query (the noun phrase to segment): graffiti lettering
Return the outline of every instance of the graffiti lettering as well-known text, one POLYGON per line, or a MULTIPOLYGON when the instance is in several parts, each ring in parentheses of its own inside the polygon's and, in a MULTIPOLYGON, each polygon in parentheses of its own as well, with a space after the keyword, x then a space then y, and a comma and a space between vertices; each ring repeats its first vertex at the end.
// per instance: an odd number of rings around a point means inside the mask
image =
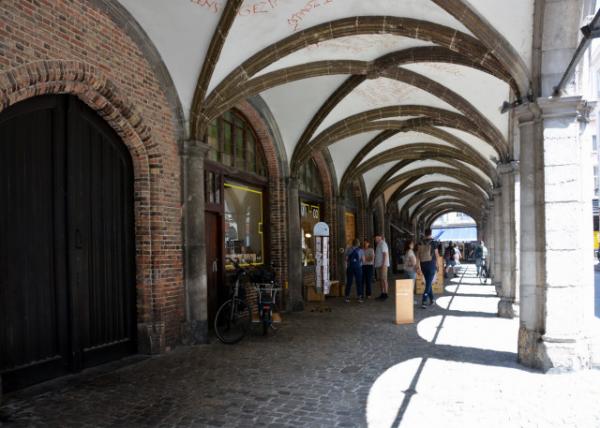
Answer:
POLYGON ((309 0, 304 6, 303 8, 293 14, 288 19, 288 24, 292 27, 293 31, 298 30, 301 22, 305 16, 309 14, 318 7, 334 3, 334 0, 309 0))
POLYGON ((254 15, 268 13, 273 10, 278 6, 279 0, 265 0, 263 1, 257 1, 253 3, 249 4, 244 3, 238 12, 238 16, 252 16, 254 15))
POLYGON ((221 5, 219 1, 215 0, 190 0, 191 2, 200 6, 206 8, 215 14, 219 12, 221 5))

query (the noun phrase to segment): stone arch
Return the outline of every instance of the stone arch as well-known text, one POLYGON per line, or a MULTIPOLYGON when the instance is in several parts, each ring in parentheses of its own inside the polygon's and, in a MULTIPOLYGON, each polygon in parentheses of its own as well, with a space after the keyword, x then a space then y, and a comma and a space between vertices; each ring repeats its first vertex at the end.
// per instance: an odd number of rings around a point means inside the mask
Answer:
POLYGON ((413 159, 416 160, 438 160, 444 162, 447 158, 470 163, 484 173, 493 182, 496 175, 494 169, 481 157, 464 152, 460 153, 449 147, 426 143, 415 143, 390 149, 370 158, 351 171, 349 175, 350 179, 392 161, 413 159))
MULTIPOLYGON (((384 16, 361 16, 341 19, 317 25, 308 29, 300 31, 265 48, 247 60, 235 69, 216 87, 208 98, 206 104, 212 104, 212 98, 225 99, 222 95, 262 69, 280 59, 311 44, 345 36, 365 34, 389 34, 430 41, 464 55, 481 64, 488 64, 493 67, 496 60, 493 49, 488 48, 475 38, 451 28, 429 22, 414 19, 384 16)), ((203 135, 202 122, 207 121, 204 112, 193 117, 192 130, 193 135, 199 136, 203 135)), ((199 106, 193 105, 192 111, 201 111, 199 106)))
POLYGON ((134 199, 135 220, 137 312, 138 325, 145 324, 152 328, 163 320, 162 308, 155 304, 154 293, 153 271, 155 264, 153 242, 158 232, 153 230, 151 225, 152 209, 156 202, 157 193, 154 189, 149 158, 152 153, 149 147, 153 147, 153 138, 143 119, 136 109, 120 92, 117 87, 96 68, 88 64, 75 61, 66 61, 53 60, 32 62, 12 69, 0 74, 0 112, 18 102, 41 95, 52 94, 70 94, 76 96, 92 109, 115 130, 127 148, 131 156, 133 166, 135 201, 134 199))
POLYGON ((484 201, 465 190, 451 190, 445 189, 443 190, 434 190, 426 192, 422 192, 414 195, 405 203, 401 209, 401 212, 408 212, 413 205, 419 204, 441 196, 445 196, 457 198, 458 201, 463 201, 474 206, 479 205, 484 209, 487 207, 484 201))
MULTIPOLYGON (((428 167, 426 168, 416 169, 397 175, 383 183, 378 189, 374 188, 370 196, 373 200, 377 197, 382 194, 385 189, 396 184, 416 177, 417 179, 427 175, 436 174, 446 175, 455 179, 467 182, 472 185, 478 187, 487 194, 489 199, 491 199, 492 192, 492 188, 489 184, 484 182, 481 177, 470 171, 453 168, 439 167, 428 167)), ((394 167, 392 172, 395 173, 407 165, 403 165, 399 168, 394 167)), ((392 196, 393 199, 397 193, 403 191, 398 188, 392 196)))
POLYGON ((220 105, 207 104, 205 108, 205 114, 210 120, 226 111, 239 100, 259 93, 273 87, 298 80, 321 76, 341 74, 362 75, 373 75, 399 81, 427 92, 449 104, 468 117, 492 139, 499 141, 504 150, 500 154, 503 158, 508 148, 508 144, 499 130, 488 120, 469 102, 461 96, 443 85, 418 73, 403 68, 391 67, 381 70, 377 69, 373 64, 365 61, 338 60, 336 61, 320 61, 289 67, 269 73, 248 81, 243 85, 233 88, 234 93, 224 95, 225 101, 220 105))
POLYGON ((425 227, 431 227, 435 221, 440 217, 445 214, 453 212, 462 212, 469 215, 474 219, 476 223, 478 228, 479 228, 482 221, 482 217, 477 213, 471 212, 468 208, 462 207, 461 208, 446 206, 447 207, 442 207, 440 211, 435 211, 427 216, 424 220, 425 227))
POLYGON ((476 126, 470 119, 463 115, 442 109, 418 105, 408 105, 406 106, 395 106, 376 109, 354 115, 338 122, 323 131, 304 147, 296 146, 291 161, 293 173, 309 156, 311 152, 322 149, 342 139, 362 133, 380 130, 402 130, 409 131, 417 128, 430 127, 435 125, 453 128, 469 133, 481 139, 502 152, 497 142, 489 137, 480 130, 476 126), (402 120, 391 120, 386 118, 394 118, 402 116, 418 116, 415 118, 402 120))
POLYGON ((415 221, 430 225, 434 222, 430 218, 436 218, 446 213, 453 212, 463 212, 469 215, 478 223, 480 223, 481 216, 481 212, 477 209, 464 204, 452 202, 452 201, 442 201, 437 204, 414 214, 415 221))
MULTIPOLYGON (((462 184, 442 182, 443 181, 435 181, 433 182, 423 183, 412 187, 404 186, 398 189, 401 193, 394 193, 389 203, 393 203, 399 201, 403 198, 414 193, 421 192, 425 192, 436 189, 446 189, 467 192, 471 195, 473 195, 474 188, 462 184)), ((481 201, 487 201, 487 195, 479 189, 476 193, 481 201)))

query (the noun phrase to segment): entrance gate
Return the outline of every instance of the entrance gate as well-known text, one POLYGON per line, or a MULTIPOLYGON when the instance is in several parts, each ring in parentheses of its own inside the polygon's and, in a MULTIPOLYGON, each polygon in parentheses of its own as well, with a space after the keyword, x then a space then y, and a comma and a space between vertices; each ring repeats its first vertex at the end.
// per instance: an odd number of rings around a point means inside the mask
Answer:
POLYGON ((4 390, 9 391, 70 372, 119 358, 135 351, 135 254, 133 204, 133 170, 130 155, 118 136, 100 117, 75 97, 63 95, 38 97, 16 104, 0 114, 0 369, 4 390))

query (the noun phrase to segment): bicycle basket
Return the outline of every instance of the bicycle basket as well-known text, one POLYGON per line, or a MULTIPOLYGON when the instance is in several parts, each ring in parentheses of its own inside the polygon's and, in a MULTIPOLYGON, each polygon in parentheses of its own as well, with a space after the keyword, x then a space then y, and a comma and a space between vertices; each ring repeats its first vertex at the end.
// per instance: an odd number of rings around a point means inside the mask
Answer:
POLYGON ((272 272, 266 269, 256 269, 249 273, 249 277, 252 283, 269 283, 275 281, 275 276, 274 272, 272 272))

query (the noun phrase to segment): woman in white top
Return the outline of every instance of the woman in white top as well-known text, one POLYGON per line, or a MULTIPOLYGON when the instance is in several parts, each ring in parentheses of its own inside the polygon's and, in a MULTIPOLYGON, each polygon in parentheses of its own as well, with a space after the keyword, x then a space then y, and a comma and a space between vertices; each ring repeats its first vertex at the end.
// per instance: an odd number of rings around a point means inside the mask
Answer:
POLYGON ((374 265, 375 253, 374 249, 370 247, 370 242, 367 240, 365 240, 363 246, 363 253, 364 251, 362 269, 364 285, 365 285, 364 289, 366 292, 366 298, 369 299, 371 298, 372 290, 372 283, 374 271, 374 265))

